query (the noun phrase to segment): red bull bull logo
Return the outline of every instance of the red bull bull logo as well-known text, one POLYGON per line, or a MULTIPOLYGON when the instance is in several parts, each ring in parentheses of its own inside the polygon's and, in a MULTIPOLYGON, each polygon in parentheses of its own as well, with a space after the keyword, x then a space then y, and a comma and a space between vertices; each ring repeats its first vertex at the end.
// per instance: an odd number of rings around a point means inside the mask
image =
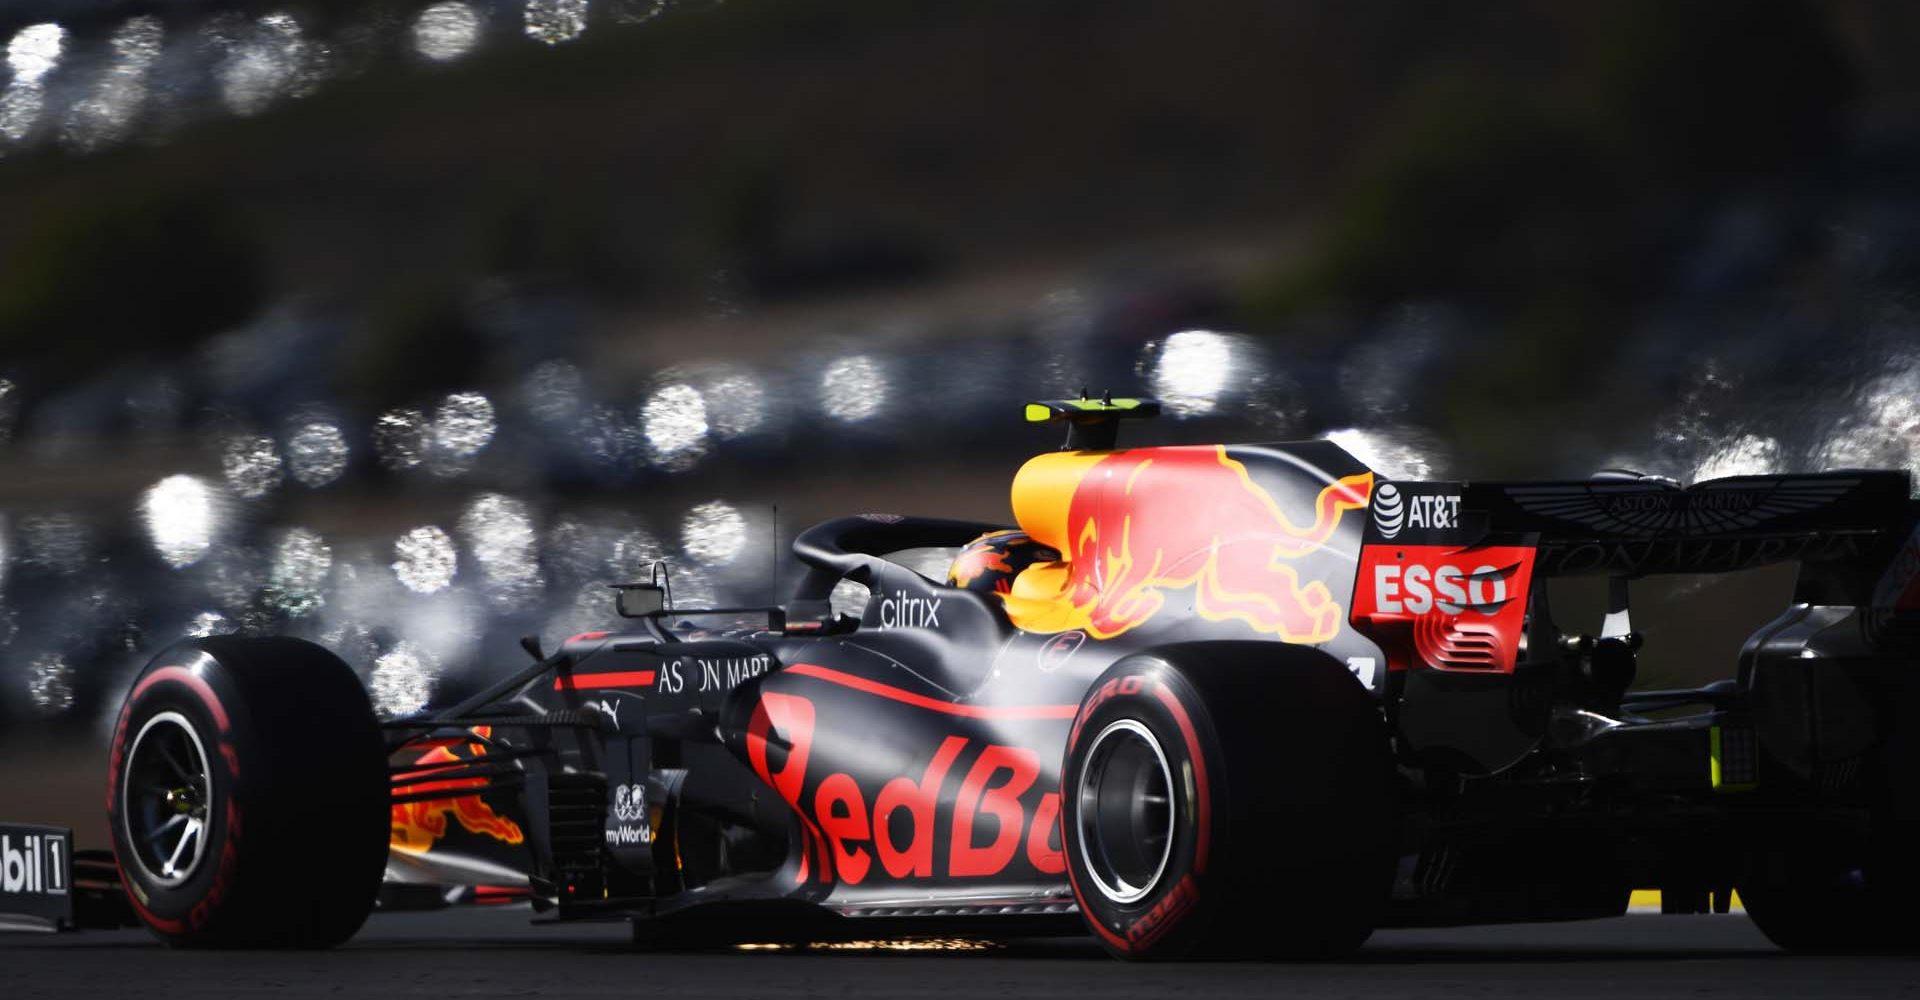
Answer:
MULTIPOLYGON (((500 815, 477 794, 453 794, 472 789, 484 788, 487 779, 478 777, 419 782, 412 780, 441 768, 471 763, 486 753, 486 745, 476 742, 463 745, 467 755, 456 754, 452 745, 436 745, 414 760, 417 770, 396 775, 396 780, 408 779, 407 794, 442 791, 450 793, 447 797, 394 804, 391 808, 390 848, 423 853, 448 834, 450 817, 467 831, 516 845, 524 842, 524 832, 512 819, 500 815)), ((472 732, 483 738, 491 736, 491 727, 476 727, 472 732)))
MULTIPOLYGON (((1059 598, 1072 610, 1045 615, 1044 631, 1080 628, 1100 640, 1120 635, 1152 619, 1167 602, 1169 593, 1191 588, 1194 613, 1213 621, 1235 620, 1289 642, 1316 643, 1333 639, 1342 627, 1343 610, 1323 581, 1302 578, 1295 563, 1320 549, 1335 534, 1344 512, 1368 505, 1373 474, 1362 473, 1335 480, 1319 490, 1311 510, 1290 515, 1223 446, 1140 449, 1106 455, 1084 467, 1073 488, 1064 523, 1065 576, 1059 598)), ((1042 624, 1022 622, 1012 602, 1008 610, 1024 628, 1042 624)))

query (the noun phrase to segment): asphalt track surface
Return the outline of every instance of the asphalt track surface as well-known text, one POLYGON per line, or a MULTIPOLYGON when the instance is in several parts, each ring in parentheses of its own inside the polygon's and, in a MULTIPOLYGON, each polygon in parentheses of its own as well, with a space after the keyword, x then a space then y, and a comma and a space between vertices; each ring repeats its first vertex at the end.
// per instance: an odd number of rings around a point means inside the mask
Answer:
POLYGON ((970 952, 817 951, 644 954, 630 950, 624 925, 529 926, 518 909, 380 915, 344 949, 319 953, 201 953, 168 951, 139 930, 56 935, 0 935, 0 998, 201 998, 734 997, 1031 997, 1166 998, 1174 996, 1404 998, 1408 996, 1574 998, 1702 997, 1920 997, 1920 959, 1794 956, 1778 952, 1741 916, 1664 917, 1648 914, 1584 923, 1380 932, 1354 959, 1332 964, 1144 965, 1115 962, 1083 939, 1012 942, 970 952))

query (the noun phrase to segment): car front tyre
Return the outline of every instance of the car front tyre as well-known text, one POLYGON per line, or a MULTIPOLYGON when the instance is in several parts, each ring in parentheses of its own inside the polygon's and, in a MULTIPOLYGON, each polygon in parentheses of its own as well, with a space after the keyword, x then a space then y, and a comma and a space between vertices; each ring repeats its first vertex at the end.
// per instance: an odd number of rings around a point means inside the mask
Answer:
POLYGON ((182 947, 331 947, 351 937, 370 912, 384 872, 389 832, 388 777, 384 743, 364 688, 345 663, 319 647, 291 638, 214 637, 184 641, 159 654, 136 678, 117 721, 109 755, 108 812, 116 861, 138 917, 163 941, 182 947))

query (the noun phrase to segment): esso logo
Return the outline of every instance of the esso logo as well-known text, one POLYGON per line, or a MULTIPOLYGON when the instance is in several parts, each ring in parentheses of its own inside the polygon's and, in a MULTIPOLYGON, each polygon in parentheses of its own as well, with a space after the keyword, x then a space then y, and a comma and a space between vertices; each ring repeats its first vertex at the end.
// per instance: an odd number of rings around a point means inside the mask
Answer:
POLYGON ((1437 610, 1443 614, 1457 615, 1469 610, 1485 615, 1495 614, 1508 600, 1507 583, 1500 568, 1490 565, 1480 565, 1469 571, 1448 562, 1434 567, 1419 563, 1403 566, 1396 563, 1382 563, 1373 566, 1374 608, 1381 613, 1423 615, 1437 610))
MULTIPOLYGON (((1359 632, 1376 642, 1386 655, 1388 672, 1417 668, 1510 672, 1516 662, 1531 584, 1535 549, 1525 545, 1482 545, 1469 547, 1372 543, 1363 546, 1352 598, 1351 621, 1359 632)), ((1420 526, 1410 513, 1406 525, 1408 534, 1420 526)))

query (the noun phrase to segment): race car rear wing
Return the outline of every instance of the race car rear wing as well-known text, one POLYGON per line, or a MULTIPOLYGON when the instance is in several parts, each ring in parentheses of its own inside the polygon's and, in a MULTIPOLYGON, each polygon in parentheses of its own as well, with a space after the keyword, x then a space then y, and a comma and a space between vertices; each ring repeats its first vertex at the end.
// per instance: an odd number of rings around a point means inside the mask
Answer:
MULTIPOLYGON (((1495 773, 1538 746, 1553 717, 1553 692, 1570 688, 1602 717, 1619 714, 1629 700, 1641 640, 1628 619, 1627 580, 1651 574, 1724 573, 1772 564, 1798 563, 1793 607, 1754 636, 1742 656, 1742 672, 1771 672, 1770 690, 1803 690, 1806 659, 1856 665, 1908 658, 1920 636, 1920 506, 1910 498, 1910 476, 1900 471, 1846 471, 1804 475, 1728 477, 1687 486, 1626 474, 1563 482, 1377 482, 1372 495, 1349 609, 1352 625, 1379 645, 1395 684, 1396 724, 1407 748, 1467 773, 1495 773), (1584 574, 1609 576, 1607 616, 1597 636, 1564 633, 1555 625, 1542 578, 1584 574)), ((1782 733, 1871 731, 1859 719, 1831 714, 1822 726, 1788 711, 1772 730, 1775 744, 1782 733)), ((1726 703, 1728 691, 1714 688, 1662 693, 1636 707, 1726 703)))
POLYGON ((1589 480, 1534 482, 1390 482, 1377 488, 1366 541, 1375 544, 1468 546, 1533 542, 1535 573, 1545 576, 1588 574, 1634 577, 1650 574, 1726 572, 1781 562, 1882 562, 1910 529, 1916 514, 1908 473, 1900 471, 1845 471, 1798 475, 1739 476, 1706 481, 1684 488, 1665 480, 1620 475, 1589 480))
POLYGON ((1382 482, 1373 491, 1349 614, 1354 626, 1383 646, 1391 671, 1419 665, 1442 671, 1509 673, 1515 668, 1538 579, 1581 574, 1604 575, 1622 581, 1615 604, 1624 623, 1625 580, 1650 574, 1726 572, 1797 561, 1796 604, 1875 608, 1891 623, 1920 617, 1920 535, 1913 532, 1920 505, 1909 499, 1909 476, 1899 471, 1849 471, 1806 475, 1729 477, 1684 488, 1667 481, 1625 476, 1558 482, 1382 482))

